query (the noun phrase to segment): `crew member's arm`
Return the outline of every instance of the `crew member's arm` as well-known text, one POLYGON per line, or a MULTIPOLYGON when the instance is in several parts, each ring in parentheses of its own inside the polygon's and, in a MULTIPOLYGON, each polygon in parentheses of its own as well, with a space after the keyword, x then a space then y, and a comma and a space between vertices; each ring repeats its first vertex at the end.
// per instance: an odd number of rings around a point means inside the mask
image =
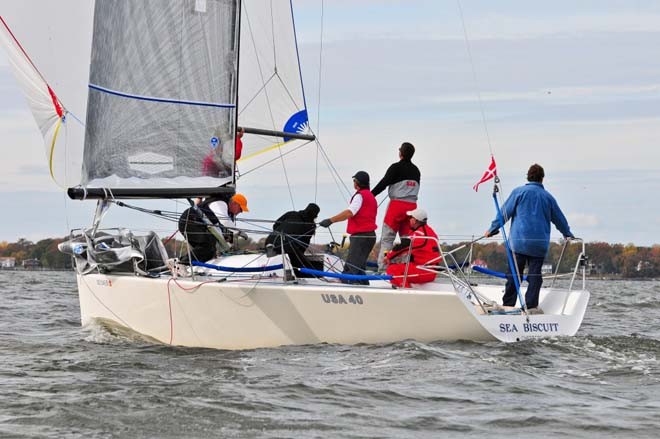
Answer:
POLYGON ((396 176, 395 169, 395 163, 388 168, 385 175, 379 182, 371 191, 374 196, 376 196, 386 189, 389 185, 393 183, 396 176))
POLYGON ((329 227, 332 223, 343 221, 348 219, 354 216, 358 212, 362 205, 363 200, 361 194, 357 193, 352 199, 349 208, 339 213, 332 217, 325 219, 318 224, 323 227, 329 227))
POLYGON ((571 231, 566 218, 553 197, 551 200, 551 221, 557 228, 562 234, 564 238, 575 238, 571 231))
POLYGON ((502 207, 501 211, 501 215, 498 214, 492 222, 490 226, 484 234, 484 236, 488 237, 496 235, 504 224, 510 220, 514 213, 519 198, 517 189, 514 189, 502 207), (504 221, 502 223, 501 217, 504 221))

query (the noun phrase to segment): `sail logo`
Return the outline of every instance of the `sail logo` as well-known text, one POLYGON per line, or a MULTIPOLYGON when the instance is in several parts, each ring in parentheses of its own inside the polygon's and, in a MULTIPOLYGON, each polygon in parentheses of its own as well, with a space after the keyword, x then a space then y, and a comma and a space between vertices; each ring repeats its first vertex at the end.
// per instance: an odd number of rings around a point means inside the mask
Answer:
POLYGON ((172 171, 174 168, 174 161, 172 157, 150 152, 145 152, 129 157, 128 162, 130 169, 147 174, 152 175, 168 171, 172 171))

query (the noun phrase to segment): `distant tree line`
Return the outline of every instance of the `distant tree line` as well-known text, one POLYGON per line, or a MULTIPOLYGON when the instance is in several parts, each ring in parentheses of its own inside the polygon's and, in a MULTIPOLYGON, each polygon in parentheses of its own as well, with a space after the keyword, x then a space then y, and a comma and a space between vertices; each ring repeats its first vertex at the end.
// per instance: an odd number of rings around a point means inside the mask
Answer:
MULTIPOLYGON (((660 277, 660 245, 656 244, 651 247, 641 247, 630 244, 612 244, 601 242, 594 242, 586 244, 588 274, 598 276, 618 276, 626 278, 641 278, 660 277)), ((57 245, 64 241, 64 238, 50 238, 41 240, 35 243, 23 238, 11 243, 0 240, 0 258, 5 257, 15 258, 16 266, 21 266, 24 260, 37 260, 43 268, 62 269, 72 268, 71 257, 58 251, 57 245)), ((479 259, 487 264, 488 268, 498 271, 506 271, 507 259, 504 244, 496 242, 484 243, 477 243, 471 246, 467 243, 443 243, 442 247, 444 251, 449 251, 463 245, 467 245, 455 254, 457 261, 462 263, 471 248, 473 261, 479 259)), ((560 273, 571 272, 574 267, 581 249, 579 244, 566 245, 559 269, 560 273)), ((545 263, 552 264, 554 270, 564 247, 563 243, 552 243, 545 263)), ((172 240, 165 244, 170 255, 180 255, 186 251, 184 242, 172 240)), ((242 250, 255 250, 263 247, 263 241, 240 240, 242 250)), ((324 246, 314 246, 315 251, 324 251, 324 246)), ((337 249, 338 254, 342 255, 346 249, 337 249)), ((374 260, 377 249, 374 249, 374 260)))

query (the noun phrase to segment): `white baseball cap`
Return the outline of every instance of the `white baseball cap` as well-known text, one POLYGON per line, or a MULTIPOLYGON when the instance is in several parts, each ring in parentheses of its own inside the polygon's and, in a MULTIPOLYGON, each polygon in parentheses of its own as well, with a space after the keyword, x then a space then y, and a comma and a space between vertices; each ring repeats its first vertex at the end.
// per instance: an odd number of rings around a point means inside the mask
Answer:
POLYGON ((427 212, 423 209, 419 208, 417 208, 409 212, 408 210, 406 213, 407 215, 412 217, 418 220, 419 221, 426 221, 428 220, 428 216, 427 212))

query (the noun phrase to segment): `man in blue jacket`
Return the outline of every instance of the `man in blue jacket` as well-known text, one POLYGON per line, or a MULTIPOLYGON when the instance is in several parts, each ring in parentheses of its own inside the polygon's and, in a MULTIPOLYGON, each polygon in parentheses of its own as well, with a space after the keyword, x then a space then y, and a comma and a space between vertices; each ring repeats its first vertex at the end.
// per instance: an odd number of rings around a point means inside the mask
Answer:
MULTIPOLYGON (((525 300, 528 309, 538 308, 539 292, 542 284, 541 267, 549 248, 550 234, 550 223, 552 222, 565 238, 574 238, 566 219, 553 196, 543 188, 544 170, 539 164, 533 164, 529 169, 527 175, 528 184, 514 189, 502 207, 502 216, 505 223, 511 219, 510 243, 519 275, 528 265, 528 285, 525 300)), ((503 306, 516 306, 517 294, 511 267, 508 268, 507 279, 503 301, 503 306)), ((499 214, 492 223, 485 236, 492 236, 503 226, 499 214)))

